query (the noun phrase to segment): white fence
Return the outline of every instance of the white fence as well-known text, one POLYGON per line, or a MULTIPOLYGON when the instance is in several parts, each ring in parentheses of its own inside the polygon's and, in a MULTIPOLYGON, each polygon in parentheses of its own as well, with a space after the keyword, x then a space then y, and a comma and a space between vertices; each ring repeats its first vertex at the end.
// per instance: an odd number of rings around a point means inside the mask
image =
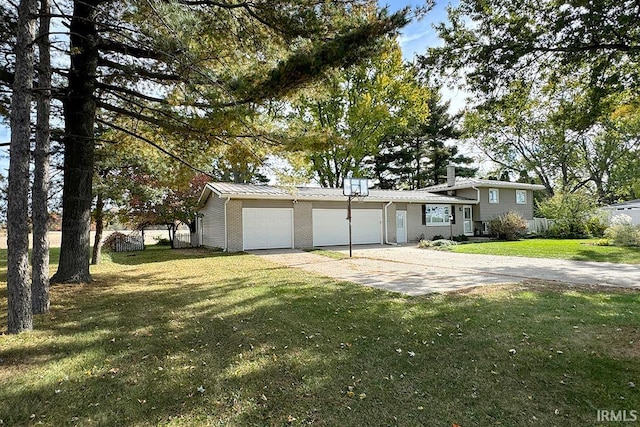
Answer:
POLYGON ((533 233, 543 233, 549 230, 549 228, 553 225, 554 221, 550 219, 544 218, 535 218, 532 220, 527 221, 528 225, 528 232, 533 233))
POLYGON ((195 236, 189 232, 176 232, 174 236, 174 248, 190 248, 198 245, 193 243, 192 238, 195 236))
POLYGON ((119 234, 114 236, 113 243, 113 251, 118 252, 140 251, 144 250, 144 242, 142 236, 138 234, 128 235, 119 234))

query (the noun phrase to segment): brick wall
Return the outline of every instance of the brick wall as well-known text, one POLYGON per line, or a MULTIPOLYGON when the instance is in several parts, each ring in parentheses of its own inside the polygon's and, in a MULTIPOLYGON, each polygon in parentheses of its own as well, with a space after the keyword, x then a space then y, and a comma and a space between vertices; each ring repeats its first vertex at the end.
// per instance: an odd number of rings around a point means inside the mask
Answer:
POLYGON ((243 250, 243 241, 242 218, 242 212, 243 202, 239 200, 230 200, 227 205, 227 219, 228 241, 228 252, 239 252, 243 250))
POLYGON ((294 204, 294 243, 296 248, 303 249, 313 247, 312 207, 312 202, 299 202, 294 204))

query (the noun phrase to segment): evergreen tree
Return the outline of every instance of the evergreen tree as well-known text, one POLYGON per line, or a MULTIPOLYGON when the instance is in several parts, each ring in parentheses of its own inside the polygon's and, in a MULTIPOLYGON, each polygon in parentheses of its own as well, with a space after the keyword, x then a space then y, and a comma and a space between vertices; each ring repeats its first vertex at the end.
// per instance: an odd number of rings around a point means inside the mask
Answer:
POLYGON ((463 166, 473 163, 473 159, 460 153, 456 143, 461 135, 458 125, 458 116, 452 116, 448 113, 449 107, 449 102, 444 102, 434 89, 433 94, 429 99, 428 106, 430 114, 427 120, 412 127, 397 128, 398 132, 384 137, 382 148, 373 165, 374 174, 381 188, 396 188, 417 189, 436 184, 446 181, 446 166, 450 163, 457 164, 456 175, 466 177, 474 176, 477 169, 463 166))

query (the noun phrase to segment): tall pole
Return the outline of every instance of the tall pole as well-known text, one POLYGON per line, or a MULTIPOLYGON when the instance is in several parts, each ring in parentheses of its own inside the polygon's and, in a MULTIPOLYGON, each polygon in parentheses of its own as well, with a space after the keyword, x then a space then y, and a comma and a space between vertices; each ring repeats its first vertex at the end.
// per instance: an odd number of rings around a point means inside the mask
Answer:
POLYGON ((352 196, 348 196, 348 217, 347 217, 349 224, 349 256, 351 259, 352 255, 352 230, 351 223, 352 225, 351 204, 352 196))

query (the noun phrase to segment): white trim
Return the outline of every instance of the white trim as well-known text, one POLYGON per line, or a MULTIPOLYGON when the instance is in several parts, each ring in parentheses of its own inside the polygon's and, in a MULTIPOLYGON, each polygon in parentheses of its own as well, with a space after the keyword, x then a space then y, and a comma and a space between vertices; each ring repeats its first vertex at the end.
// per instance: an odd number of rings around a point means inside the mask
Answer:
POLYGON ((442 226, 447 226, 451 225, 451 214, 452 210, 451 205, 447 204, 425 204, 425 216, 424 220, 427 227, 442 226), (446 221, 442 222, 427 222, 427 211, 430 207, 443 208, 447 208, 446 221))
POLYGON ((488 203, 493 204, 498 204, 500 199, 499 190, 498 188, 489 188, 488 191, 488 203), (494 190, 496 195, 496 196, 495 200, 492 200, 491 194, 494 190))
POLYGON ((473 219, 473 210, 471 205, 464 205, 463 208, 463 213, 462 217, 463 223, 463 231, 464 235, 469 236, 473 236, 474 234, 473 219), (466 231, 465 229, 465 225, 467 221, 469 221, 471 225, 471 227, 470 231, 466 231), (468 209, 470 213, 470 215, 469 220, 465 219, 465 210, 468 209))
POLYGON ((515 203, 519 205, 526 205, 527 203, 527 190, 520 189, 516 189, 515 192, 515 203), (524 193, 524 198, 522 202, 520 201, 518 196, 519 192, 520 194, 524 193))
POLYGON ((405 210, 397 210, 396 213, 396 242, 399 243, 406 243, 408 240, 407 219, 407 211, 405 210), (404 218, 403 237, 402 242, 397 233, 398 228, 397 225, 397 217, 398 213, 402 213, 404 218))
POLYGON ((388 239, 388 210, 387 212, 388 207, 392 205, 394 201, 390 201, 383 207, 384 215, 384 230, 383 228, 384 234, 384 243, 386 244, 390 244, 389 240, 388 239))

